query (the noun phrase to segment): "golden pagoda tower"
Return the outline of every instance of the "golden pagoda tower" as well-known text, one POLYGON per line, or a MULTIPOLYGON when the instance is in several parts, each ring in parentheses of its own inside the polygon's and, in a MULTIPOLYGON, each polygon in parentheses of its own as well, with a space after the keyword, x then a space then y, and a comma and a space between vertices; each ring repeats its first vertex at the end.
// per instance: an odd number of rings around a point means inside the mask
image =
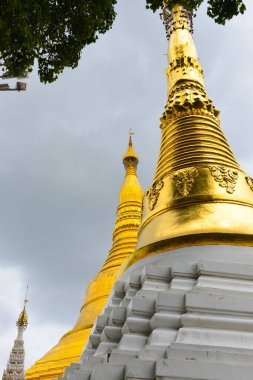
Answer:
POLYGON ((55 346, 31 367, 26 373, 26 380, 45 379, 46 380, 57 378, 63 374, 65 367, 79 359, 97 316, 101 313, 115 280, 115 274, 122 263, 133 253, 137 240, 137 233, 141 219, 143 193, 136 172, 137 165, 139 160, 133 148, 132 141, 132 131, 130 130, 129 144, 127 152, 123 155, 123 162, 126 172, 124 182, 119 194, 119 203, 113 235, 112 247, 106 260, 101 270, 89 284, 87 288, 86 293, 80 312, 78 319, 73 329, 66 333, 55 346))
POLYGON ((168 99, 160 126, 162 133, 160 151, 155 174, 152 184, 145 194, 143 201, 143 214, 138 236, 136 251, 122 267, 119 272, 118 277, 133 263, 145 257, 161 252, 189 246, 204 245, 228 245, 253 246, 253 208, 253 179, 249 177, 237 162, 220 126, 219 112, 207 95, 204 84, 202 67, 198 59, 197 51, 192 37, 191 14, 183 9, 180 5, 175 5, 171 11, 167 10, 165 1, 163 16, 169 42, 168 57, 169 65, 167 69, 168 91, 168 99))

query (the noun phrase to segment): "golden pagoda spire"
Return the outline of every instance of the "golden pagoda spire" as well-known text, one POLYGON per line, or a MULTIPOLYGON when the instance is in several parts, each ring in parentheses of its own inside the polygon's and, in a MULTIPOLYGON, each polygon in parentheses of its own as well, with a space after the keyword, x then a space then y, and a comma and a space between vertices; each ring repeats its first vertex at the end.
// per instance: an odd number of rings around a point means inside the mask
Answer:
POLYGON ((167 78, 168 82, 168 100, 161 121, 161 128, 162 136, 159 157, 153 183, 145 194, 143 204, 143 217, 139 232, 136 252, 131 257, 120 269, 118 276, 129 266, 136 261, 151 254, 191 245, 211 245, 216 244, 253 246, 253 180, 240 168, 220 127, 219 113, 207 95, 204 85, 202 67, 198 60, 197 52, 192 36, 190 15, 179 5, 175 5, 171 11, 164 7, 163 13, 169 39, 167 78))
POLYGON ((123 156, 123 162, 126 172, 124 182, 119 194, 119 205, 117 213, 117 217, 113 234, 113 242, 112 247, 102 269, 102 271, 116 265, 118 267, 127 259, 134 250, 137 240, 137 232, 140 224, 142 201, 143 192, 141 188, 137 177, 136 170, 139 161, 138 157, 133 148, 132 141, 133 133, 130 128, 129 139, 129 144, 127 152, 123 156), (128 225, 129 221, 131 226, 128 225))
POLYGON ((136 168, 138 163, 138 157, 134 151, 132 141, 133 132, 130 129, 129 143, 127 152, 123 155, 123 161, 126 172, 124 182, 119 195, 119 203, 113 235, 112 244, 109 254, 102 268, 95 278, 88 285, 85 296, 78 319, 73 329, 65 334, 60 340, 58 344, 54 347, 41 359, 36 362, 26 373, 26 380, 48 380, 60 377, 63 373, 64 369, 72 363, 78 361, 80 357, 96 318, 101 312, 112 288, 115 280, 115 274, 120 266, 133 252, 135 248, 137 240, 137 233, 141 219, 142 203, 142 199, 143 193, 138 180, 136 172, 136 168))

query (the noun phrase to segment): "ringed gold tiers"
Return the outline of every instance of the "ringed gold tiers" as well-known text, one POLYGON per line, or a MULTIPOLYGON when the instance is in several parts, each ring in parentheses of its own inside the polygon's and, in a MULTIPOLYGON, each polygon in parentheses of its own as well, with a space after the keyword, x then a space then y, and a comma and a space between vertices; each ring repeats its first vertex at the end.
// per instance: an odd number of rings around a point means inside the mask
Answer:
POLYGON ((138 157, 135 152, 132 145, 132 134, 130 130, 130 136, 128 149, 123 157, 123 161, 126 172, 125 179, 119 195, 119 203, 113 237, 112 247, 106 260, 102 268, 95 278, 90 283, 87 289, 83 304, 81 308, 79 317, 73 329, 65 334, 60 340, 58 344, 54 347, 31 367, 26 373, 26 380, 32 380, 39 379, 48 380, 61 376, 65 367, 79 359, 96 318, 102 310, 114 283, 115 274, 122 262, 128 258, 132 253, 135 247, 137 239, 137 231, 141 220, 142 200, 143 193, 138 180, 136 172, 136 168, 138 163, 138 157))

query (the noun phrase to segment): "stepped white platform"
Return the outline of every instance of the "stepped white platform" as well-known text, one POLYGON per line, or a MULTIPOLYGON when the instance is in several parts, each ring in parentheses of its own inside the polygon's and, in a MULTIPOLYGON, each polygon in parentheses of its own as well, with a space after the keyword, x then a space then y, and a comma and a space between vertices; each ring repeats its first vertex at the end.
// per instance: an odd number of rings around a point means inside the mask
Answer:
POLYGON ((233 246, 205 246, 186 248, 155 255, 140 261, 128 269, 114 287, 104 311, 98 318, 79 363, 73 364, 66 370, 62 380, 187 380, 253 380, 253 248, 233 246))

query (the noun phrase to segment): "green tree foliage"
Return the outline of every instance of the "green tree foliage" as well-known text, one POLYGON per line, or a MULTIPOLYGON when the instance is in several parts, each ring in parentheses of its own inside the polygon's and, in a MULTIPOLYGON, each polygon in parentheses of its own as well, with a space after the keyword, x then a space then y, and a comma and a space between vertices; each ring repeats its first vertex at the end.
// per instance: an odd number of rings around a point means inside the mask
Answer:
MULTIPOLYGON (((229 20, 241 13, 242 15, 245 11, 246 7, 243 0, 208 0, 207 15, 213 18, 216 23, 223 25, 229 20)), ((168 8, 172 8, 176 4, 182 5, 186 9, 190 11, 197 9, 205 0, 166 0, 167 6, 168 8)), ((147 7, 155 11, 161 7, 164 2, 163 0, 147 0, 147 7)))
MULTIPOLYGON (((11 76, 19 76, 33 67, 34 59, 38 59, 38 69, 41 82, 54 82, 65 67, 77 68, 81 53, 84 47, 96 41, 99 35, 104 33, 111 28, 116 15, 115 10, 116 0, 0 0, 0 60, 4 61, 6 69, 11 76)), ((208 0, 207 14, 219 24, 224 24, 233 17, 247 10, 242 0, 208 0)), ((167 5, 170 9, 176 2, 182 5, 189 11, 198 8, 204 0, 167 0, 167 5)), ((146 0, 147 7, 155 11, 163 6, 164 0, 146 0)))
POLYGON ((78 64, 81 52, 84 47, 96 41, 98 35, 104 33, 110 29, 112 25, 116 15, 114 8, 116 4, 117 0, 0 0, 0 57, 4 62, 6 68, 10 75, 18 76, 34 65, 34 59, 38 58, 39 75, 42 82, 53 82, 63 70, 66 67, 75 68, 78 64))

